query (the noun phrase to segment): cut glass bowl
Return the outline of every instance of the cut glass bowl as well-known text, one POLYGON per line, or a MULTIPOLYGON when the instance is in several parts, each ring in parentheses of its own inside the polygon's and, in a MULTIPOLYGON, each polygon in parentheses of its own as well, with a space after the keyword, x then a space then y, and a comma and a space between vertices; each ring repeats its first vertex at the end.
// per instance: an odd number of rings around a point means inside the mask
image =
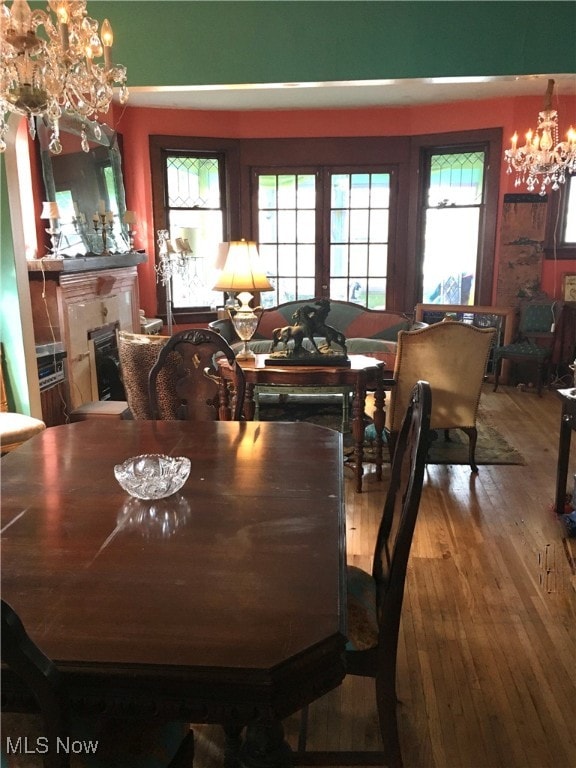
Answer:
POLYGON ((189 476, 191 463, 187 457, 172 457, 161 454, 146 454, 130 458, 114 467, 115 476, 122 488, 134 497, 145 500, 160 499, 170 496, 180 490, 189 476))

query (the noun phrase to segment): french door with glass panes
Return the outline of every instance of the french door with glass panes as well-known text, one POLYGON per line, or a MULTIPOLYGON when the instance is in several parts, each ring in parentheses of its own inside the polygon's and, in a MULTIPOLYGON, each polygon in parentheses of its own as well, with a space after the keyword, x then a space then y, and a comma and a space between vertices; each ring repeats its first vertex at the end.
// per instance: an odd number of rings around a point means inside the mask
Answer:
POLYGON ((256 169, 253 176, 257 217, 257 239, 267 275, 276 290, 261 295, 262 305, 268 307, 294 300, 306 300, 322 296, 354 302, 372 309, 386 307, 389 249, 393 235, 391 224, 395 199, 393 169, 381 167, 359 168, 324 168, 309 169, 256 169))

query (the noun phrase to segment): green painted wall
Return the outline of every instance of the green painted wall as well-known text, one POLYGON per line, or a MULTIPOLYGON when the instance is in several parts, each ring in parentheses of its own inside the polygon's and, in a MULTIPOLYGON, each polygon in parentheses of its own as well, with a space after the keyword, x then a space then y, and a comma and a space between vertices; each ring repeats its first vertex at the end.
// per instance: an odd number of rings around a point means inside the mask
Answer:
POLYGON ((8 396, 9 407, 17 412, 30 414, 23 341, 15 266, 14 250, 11 228, 5 164, 3 155, 0 155, 0 339, 3 345, 5 382, 8 396))
POLYGON ((473 0, 448 2, 382 1, 249 0, 232 2, 216 0, 113 0, 88 0, 88 12, 97 19, 110 18, 115 34, 114 59, 128 67, 128 86, 310 81, 445 76, 562 73, 576 72, 576 2, 485 2, 473 0))

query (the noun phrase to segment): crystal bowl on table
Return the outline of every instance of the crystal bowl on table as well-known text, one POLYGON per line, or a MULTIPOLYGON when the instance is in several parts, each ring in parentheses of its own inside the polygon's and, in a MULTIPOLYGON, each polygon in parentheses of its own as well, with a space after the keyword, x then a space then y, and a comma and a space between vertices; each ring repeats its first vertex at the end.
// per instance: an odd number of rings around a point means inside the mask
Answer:
POLYGON ((147 500, 159 499, 168 497, 180 490, 189 476, 191 464, 189 459, 185 457, 173 457, 161 454, 146 454, 130 458, 114 467, 114 474, 121 487, 132 496, 140 499, 147 500))

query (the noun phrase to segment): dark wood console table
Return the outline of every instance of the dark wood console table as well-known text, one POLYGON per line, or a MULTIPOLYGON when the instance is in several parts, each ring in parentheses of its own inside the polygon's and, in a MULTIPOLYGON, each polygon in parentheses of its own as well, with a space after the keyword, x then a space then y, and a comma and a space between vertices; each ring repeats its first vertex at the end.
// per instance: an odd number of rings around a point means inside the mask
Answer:
POLYGON ((557 478, 556 487, 555 510, 557 514, 563 514, 565 510, 565 502, 571 441, 571 432, 576 429, 576 388, 570 388, 556 391, 562 402, 562 410, 559 441, 557 468, 557 478))

